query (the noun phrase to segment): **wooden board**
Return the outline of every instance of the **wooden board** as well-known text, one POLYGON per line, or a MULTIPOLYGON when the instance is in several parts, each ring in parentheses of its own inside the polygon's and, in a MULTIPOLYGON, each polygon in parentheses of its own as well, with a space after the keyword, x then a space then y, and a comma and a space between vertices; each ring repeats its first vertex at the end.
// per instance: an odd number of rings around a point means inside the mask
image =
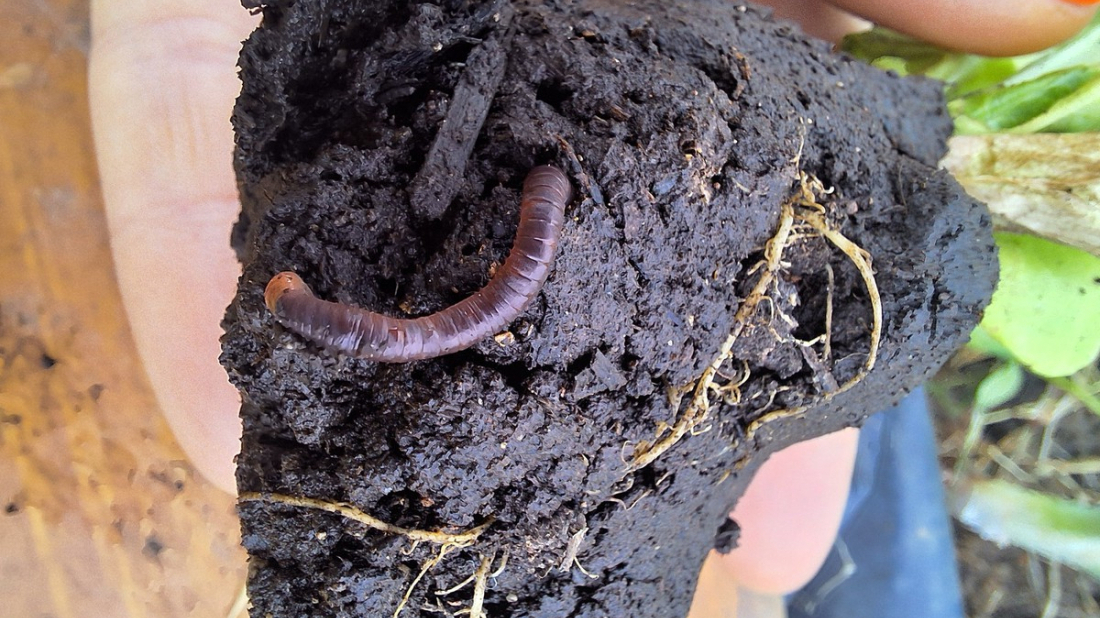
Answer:
POLYGON ((232 497, 207 484, 186 461, 159 412, 133 344, 114 277, 94 159, 87 104, 88 6, 82 0, 15 0, 6 4, 0 26, 0 274, 0 528, 0 616, 216 617, 241 615, 246 568, 232 497))

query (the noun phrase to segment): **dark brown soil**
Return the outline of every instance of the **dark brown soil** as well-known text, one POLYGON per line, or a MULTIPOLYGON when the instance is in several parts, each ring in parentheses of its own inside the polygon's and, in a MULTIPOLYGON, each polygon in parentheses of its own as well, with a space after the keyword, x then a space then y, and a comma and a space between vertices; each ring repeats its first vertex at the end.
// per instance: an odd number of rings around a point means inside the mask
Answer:
POLYGON ((683 616, 687 610, 699 565, 709 549, 733 542, 726 515, 765 455, 783 446, 860 422, 924 380, 966 336, 991 292, 996 264, 986 212, 935 166, 951 127, 936 83, 893 77, 841 56, 756 9, 722 0, 683 2, 444 0, 434 2, 265 2, 263 26, 247 43, 241 59, 244 89, 234 116, 244 211, 234 237, 244 268, 239 294, 227 313, 223 360, 243 396, 244 436, 238 471, 244 543, 252 558, 252 616, 391 616, 444 616, 479 607, 493 617, 683 616), (530 166, 553 162, 568 172, 579 195, 569 207, 558 261, 542 294, 503 338, 436 360, 385 366, 319 350, 278 326, 262 305, 263 286, 277 270, 295 269, 319 296, 402 316, 433 312, 477 290, 506 255, 515 226, 520 184, 530 166), (791 199, 814 179, 833 191, 813 194, 825 214, 817 220, 870 252, 884 317, 877 365, 864 377, 874 326, 868 287, 850 259, 809 225, 819 211, 791 199), (374 527, 310 505, 292 505, 274 495, 350 504, 377 520, 374 527), (408 530, 481 531, 456 543, 417 542, 379 522, 408 530), (732 332, 738 335, 708 390, 709 408, 691 390, 717 361, 732 332), (782 214, 800 212, 789 241, 776 244, 782 214))

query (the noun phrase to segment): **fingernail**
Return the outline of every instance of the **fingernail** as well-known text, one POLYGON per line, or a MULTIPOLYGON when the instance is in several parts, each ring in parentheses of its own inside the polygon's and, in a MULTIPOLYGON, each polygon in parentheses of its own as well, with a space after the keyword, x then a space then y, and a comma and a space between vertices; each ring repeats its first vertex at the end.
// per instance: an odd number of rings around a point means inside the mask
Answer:
POLYGON ((1062 0, 1069 3, 1083 6, 1092 5, 1100 3, 1100 0, 1062 0))

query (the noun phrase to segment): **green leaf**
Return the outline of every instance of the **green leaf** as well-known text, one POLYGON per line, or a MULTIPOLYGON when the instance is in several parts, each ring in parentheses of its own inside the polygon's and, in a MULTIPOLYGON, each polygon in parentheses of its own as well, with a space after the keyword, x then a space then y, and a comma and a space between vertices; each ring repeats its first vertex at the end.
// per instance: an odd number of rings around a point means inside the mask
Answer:
POLYGON ((1100 507, 1057 497, 1026 489, 1004 480, 977 481, 968 488, 955 491, 952 500, 956 518, 986 539, 1001 544, 1013 545, 1100 578, 1100 507))
POLYGON ((950 53, 932 45, 882 27, 877 27, 871 30, 846 36, 842 41, 840 48, 856 57, 885 69, 894 70, 900 74, 923 73, 949 55, 950 53), (888 66, 879 65, 879 60, 885 60, 888 66))
MULTIPOLYGON (((954 116, 965 116, 979 123, 989 131, 996 131, 1018 127, 1046 113, 1062 100, 1085 88, 1085 94, 1080 104, 1059 114, 1059 119, 1097 99, 1087 87, 1094 79, 1100 84, 1100 68, 1082 67, 1069 68, 1053 73, 1046 74, 1026 82, 980 91, 951 102, 949 108, 954 116)), ((1040 122, 1036 127, 1021 131, 1033 132, 1051 123, 1040 122)))
POLYGON ((976 410, 989 411, 1009 401, 1019 393, 1024 381, 1025 374, 1022 368, 1018 363, 1011 361, 1001 365, 989 373, 979 384, 976 390, 974 405, 976 410))
POLYGON ((972 331, 967 346, 976 351, 987 356, 991 356, 1003 360, 1016 360, 1010 351, 999 342, 993 338, 980 325, 972 331))
POLYGON ((1033 372, 1044 377, 1058 377, 1072 374, 1086 366, 1100 354, 1100 259, 1081 250, 1027 235, 1001 233, 994 236, 1000 249, 1001 279, 981 324, 982 328, 1033 372))
POLYGON ((983 89, 994 86, 1015 74, 1020 66, 1019 60, 1008 58, 988 58, 970 55, 952 55, 926 73, 927 76, 948 82, 947 99, 952 100, 983 89))
POLYGON ((1012 132, 1028 133, 1045 132, 1081 132, 1100 131, 1100 69, 1096 76, 1076 90, 1055 103, 1043 113, 1020 125, 1013 128, 1012 132))

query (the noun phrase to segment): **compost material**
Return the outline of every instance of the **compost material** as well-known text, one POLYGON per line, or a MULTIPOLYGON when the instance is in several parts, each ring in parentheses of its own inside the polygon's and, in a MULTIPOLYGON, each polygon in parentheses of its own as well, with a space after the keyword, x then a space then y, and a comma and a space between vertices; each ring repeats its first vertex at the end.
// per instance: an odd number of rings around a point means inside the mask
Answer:
POLYGON ((246 44, 241 59, 243 89, 234 116, 243 211, 233 239, 244 266, 239 292, 226 316, 223 361, 243 395, 244 435, 238 470, 244 543, 250 554, 252 616, 668 617, 686 614, 700 564, 709 550, 732 548, 738 534, 726 516, 760 462, 778 448, 860 422, 920 383, 965 339, 991 292, 996 269, 987 213, 936 166, 951 126, 936 82, 898 78, 839 55, 758 9, 723 0, 612 2, 608 0, 290 1, 262 3, 263 23, 246 44), (560 167, 574 185, 552 274, 535 300, 507 330, 456 354, 411 363, 381 364, 328 351, 283 328, 264 306, 264 286, 277 271, 292 270, 320 297, 401 318, 432 314, 483 287, 503 261, 515 235, 523 178, 541 163, 560 167))

